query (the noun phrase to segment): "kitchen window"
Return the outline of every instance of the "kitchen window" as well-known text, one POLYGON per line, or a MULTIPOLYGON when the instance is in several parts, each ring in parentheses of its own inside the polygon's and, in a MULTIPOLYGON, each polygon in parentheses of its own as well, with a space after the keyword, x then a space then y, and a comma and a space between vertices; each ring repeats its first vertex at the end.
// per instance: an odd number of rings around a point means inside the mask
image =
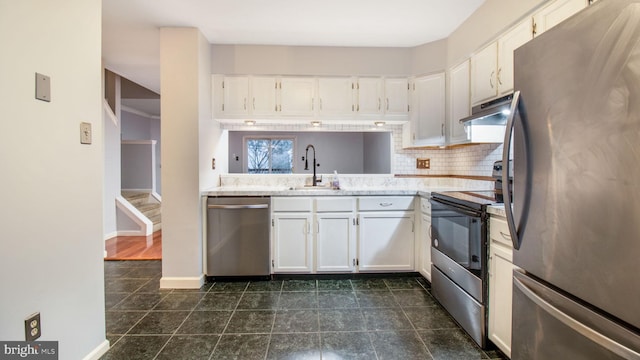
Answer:
POLYGON ((246 157, 245 172, 252 174, 291 174, 293 171, 293 156, 295 148, 295 138, 289 137, 244 137, 244 146, 246 157))

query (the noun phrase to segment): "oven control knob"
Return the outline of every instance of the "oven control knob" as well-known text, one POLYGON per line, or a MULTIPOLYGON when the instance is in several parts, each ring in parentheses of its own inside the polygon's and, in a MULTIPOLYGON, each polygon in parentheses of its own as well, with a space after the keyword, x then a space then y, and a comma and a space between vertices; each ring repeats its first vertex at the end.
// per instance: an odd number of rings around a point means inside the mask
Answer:
POLYGON ((434 247, 438 247, 438 239, 434 239, 434 247))

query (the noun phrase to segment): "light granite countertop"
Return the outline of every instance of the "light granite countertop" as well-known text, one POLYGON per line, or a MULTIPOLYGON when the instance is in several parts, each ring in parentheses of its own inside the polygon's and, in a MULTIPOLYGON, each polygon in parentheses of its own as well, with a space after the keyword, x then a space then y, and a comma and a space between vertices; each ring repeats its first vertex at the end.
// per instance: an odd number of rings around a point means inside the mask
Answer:
POLYGON ((319 187, 315 188, 309 187, 276 187, 219 187, 208 189, 201 194, 204 196, 213 196, 217 197, 228 196, 420 196, 429 197, 431 192, 436 191, 441 191, 456 190, 456 188, 446 187, 438 187, 417 189, 394 187, 366 188, 349 188, 336 190, 326 187, 319 187))

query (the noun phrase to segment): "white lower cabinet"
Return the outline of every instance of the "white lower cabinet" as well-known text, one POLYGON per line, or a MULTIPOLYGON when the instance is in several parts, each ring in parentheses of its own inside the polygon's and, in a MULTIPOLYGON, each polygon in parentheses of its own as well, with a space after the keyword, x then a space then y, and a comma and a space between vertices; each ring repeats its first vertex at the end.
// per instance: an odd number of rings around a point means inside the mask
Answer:
POLYGON ((316 210, 315 221, 316 225, 315 248, 315 258, 316 262, 315 269, 318 272, 353 272, 356 267, 356 223, 354 209, 355 200, 351 197, 327 198, 324 197, 316 199, 316 210))
POLYGON ((414 261, 415 257, 415 225, 413 207, 414 197, 359 197, 358 220, 359 225, 358 236, 358 267, 359 271, 415 271, 414 261))
POLYGON ((312 231, 311 233, 312 222, 313 198, 272 198, 272 271, 275 273, 309 273, 313 271, 313 266, 312 231))
POLYGON ((513 250, 507 224, 504 218, 492 215, 490 218, 490 238, 489 261, 489 315, 488 336, 490 340, 504 352, 507 356, 511 357, 512 303, 513 250))
POLYGON ((419 271, 427 280, 431 281, 431 206, 428 198, 421 198, 421 212, 420 235, 420 244, 419 271))
POLYGON ((357 271, 415 271, 415 225, 413 208, 414 198, 409 196, 397 197, 318 197, 317 198, 277 197, 272 198, 272 273, 319 273, 336 272, 345 273, 357 271))

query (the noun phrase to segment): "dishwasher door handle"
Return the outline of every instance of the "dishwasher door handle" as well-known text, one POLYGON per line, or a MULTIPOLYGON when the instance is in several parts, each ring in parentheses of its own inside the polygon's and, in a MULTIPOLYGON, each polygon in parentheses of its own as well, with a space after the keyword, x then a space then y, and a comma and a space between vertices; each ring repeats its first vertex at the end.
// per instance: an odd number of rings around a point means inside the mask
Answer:
POLYGON ((208 205, 208 209, 268 209, 270 205, 266 204, 249 204, 245 205, 208 205))

